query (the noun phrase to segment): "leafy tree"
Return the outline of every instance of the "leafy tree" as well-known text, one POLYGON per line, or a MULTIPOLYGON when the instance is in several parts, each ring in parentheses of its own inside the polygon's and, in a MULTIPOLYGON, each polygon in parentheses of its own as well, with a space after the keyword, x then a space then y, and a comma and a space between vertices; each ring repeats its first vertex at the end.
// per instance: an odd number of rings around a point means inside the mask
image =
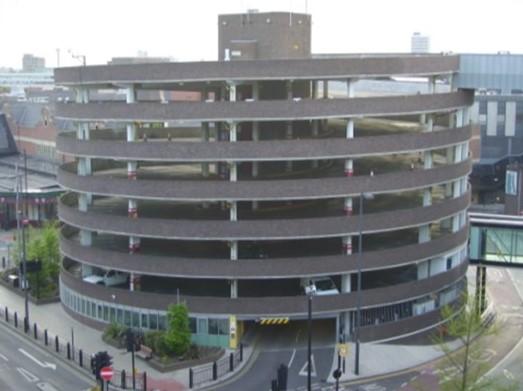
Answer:
POLYGON ((167 349, 171 352, 179 356, 185 354, 189 349, 191 342, 191 334, 189 326, 189 318, 187 306, 184 304, 171 304, 168 309, 167 318, 168 327, 164 337, 164 341, 167 349))
MULTIPOLYGON (((56 291, 57 287, 60 265, 59 235, 58 224, 55 222, 47 222, 42 229, 29 228, 28 232, 26 232, 26 249, 28 262, 39 261, 43 264, 40 271, 36 272, 28 273, 28 279, 29 285, 33 290, 33 294, 38 298, 51 295, 56 291)), ((13 251, 13 258, 19 264, 20 247, 22 244, 20 239, 15 245, 13 251)))
POLYGON ((445 391, 478 391, 482 390, 495 391, 506 391, 519 389, 517 384, 504 384, 500 378, 483 376, 490 368, 490 364, 482 359, 485 351, 485 338, 497 333, 498 329, 493 323, 483 319, 477 307, 476 301, 469 300, 467 295, 463 295, 461 302, 461 309, 456 314, 456 307, 448 306, 443 307, 442 316, 446 322, 440 333, 434 336, 433 340, 444 354, 444 358, 439 365, 441 379, 440 390, 445 391), (456 352, 449 341, 460 340, 462 347, 456 352))

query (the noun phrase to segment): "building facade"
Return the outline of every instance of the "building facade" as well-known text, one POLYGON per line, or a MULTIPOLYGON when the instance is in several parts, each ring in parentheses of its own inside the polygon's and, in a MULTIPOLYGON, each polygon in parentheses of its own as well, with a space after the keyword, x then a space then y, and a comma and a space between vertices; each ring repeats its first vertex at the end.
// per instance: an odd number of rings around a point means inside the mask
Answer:
MULTIPOLYGON (((194 342, 203 344, 235 346, 245 327, 265 317, 287 317, 297 321, 307 316, 307 301, 303 287, 314 280, 319 291, 313 305, 314 317, 337 319, 339 331, 349 339, 354 330, 359 267, 361 271, 362 340, 379 340, 429 328, 439 323, 440 306, 454 302, 465 288, 467 228, 465 213, 470 201, 467 177, 471 167, 468 151, 471 91, 451 89, 445 93, 435 93, 437 80, 452 80, 459 67, 458 56, 359 56, 340 58, 292 58, 293 45, 273 51, 276 58, 207 62, 94 66, 56 69, 56 83, 76 90, 77 102, 57 104, 57 118, 77 123, 76 128, 57 136, 57 149, 76 160, 59 168, 58 180, 68 191, 59 204, 59 216, 64 225, 60 244, 64 257, 61 275, 61 300, 68 313, 97 328, 114 320, 136 328, 153 329, 165 327, 167 305, 181 301, 188 305, 194 342), (427 78, 427 94, 357 96, 354 87, 359 80, 370 80, 395 75, 427 78), (137 99, 142 90, 199 92, 200 102, 137 99), (114 270, 128 275, 127 280, 110 286, 94 285, 84 280, 92 274, 103 275, 114 270), (125 90, 125 100, 101 102, 88 98, 101 89, 125 90), (332 98, 328 85, 342 81, 346 96, 332 98)), ((238 29, 238 40, 244 40, 240 24, 248 15, 220 16, 220 26, 238 29)), ((255 14, 264 25, 279 18, 289 19, 289 13, 255 14)), ((299 26, 310 22, 310 15, 292 14, 293 23, 299 26)))
POLYGON ((425 54, 430 52, 430 37, 422 34, 418 32, 415 32, 411 37, 411 53, 416 53, 425 54))
POLYGON ((521 162, 523 158, 523 55, 517 55, 506 53, 496 54, 460 54, 460 70, 456 78, 456 87, 476 89, 475 101, 471 111, 471 119, 478 129, 477 142, 479 143, 478 154, 471 177, 476 200, 480 203, 502 203, 504 195, 505 173, 507 165, 514 162, 521 162))

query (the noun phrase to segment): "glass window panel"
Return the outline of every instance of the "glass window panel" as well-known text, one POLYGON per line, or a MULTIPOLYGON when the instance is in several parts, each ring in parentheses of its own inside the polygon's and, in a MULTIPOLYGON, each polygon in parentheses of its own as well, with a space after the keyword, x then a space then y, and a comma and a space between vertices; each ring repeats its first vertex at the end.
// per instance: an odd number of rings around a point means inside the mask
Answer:
POLYGON ((141 327, 143 328, 147 328, 149 327, 148 322, 148 314, 144 313, 142 313, 141 316, 141 327))
POLYGON ((200 334, 207 334, 208 330, 207 329, 207 319, 205 318, 199 318, 198 321, 198 328, 197 333, 200 334))
POLYGON ((117 323, 122 324, 123 322, 123 310, 121 308, 117 308, 117 323))
POLYGON ((124 310, 124 324, 129 327, 131 326, 131 315, 129 310, 124 310))
POLYGON ((154 329, 153 330, 158 328, 158 323, 157 314, 155 313, 150 313, 149 316, 149 325, 150 329, 154 329))
POLYGON ((140 316, 139 312, 132 311, 132 327, 135 328, 139 328, 140 326, 140 316))
POLYGON ((192 334, 196 334, 197 332, 197 320, 198 319, 190 317, 192 318, 189 318, 189 328, 192 334))
POLYGON ((166 316, 164 315, 159 315, 158 318, 158 328, 161 330, 165 330, 166 328, 166 316))
POLYGON ((110 321, 111 323, 116 321, 116 309, 114 307, 110 307, 110 321))

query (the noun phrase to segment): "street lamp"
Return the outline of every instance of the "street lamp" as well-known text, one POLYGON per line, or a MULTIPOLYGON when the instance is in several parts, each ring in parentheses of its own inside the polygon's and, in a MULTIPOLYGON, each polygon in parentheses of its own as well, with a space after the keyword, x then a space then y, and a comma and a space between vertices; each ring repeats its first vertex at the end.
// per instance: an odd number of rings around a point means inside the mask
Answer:
POLYGON ((308 364, 307 369, 307 390, 310 391, 312 390, 311 385, 311 371, 312 365, 311 367, 312 346, 311 348, 312 342, 312 298, 316 293, 316 287, 312 281, 309 281, 309 285, 305 287, 305 292, 308 297, 308 364))
POLYGON ((359 196, 359 209, 358 226, 359 236, 358 245, 357 268, 357 301, 355 333, 355 364, 354 371, 355 375, 359 375, 359 366, 360 344, 360 335, 361 313, 361 269, 362 247, 363 214, 363 203, 364 199, 372 199, 375 197, 371 194, 362 192, 359 196))

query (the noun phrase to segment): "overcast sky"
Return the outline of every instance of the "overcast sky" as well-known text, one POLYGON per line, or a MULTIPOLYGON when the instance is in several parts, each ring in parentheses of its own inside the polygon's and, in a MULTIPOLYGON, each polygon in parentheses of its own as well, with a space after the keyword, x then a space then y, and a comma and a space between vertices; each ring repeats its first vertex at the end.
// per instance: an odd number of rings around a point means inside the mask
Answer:
POLYGON ((523 0, 278 0, 0 0, 0 32, 3 37, 0 52, 0 66, 20 68, 23 54, 30 53, 45 57, 48 66, 56 66, 56 48, 61 48, 61 65, 78 65, 79 61, 72 58, 68 51, 87 55, 87 64, 102 64, 114 56, 135 56, 139 50, 148 52, 149 56, 166 56, 181 60, 215 60, 217 56, 217 15, 221 13, 239 13, 254 7, 262 11, 287 11, 304 12, 307 5, 313 19, 312 40, 312 52, 406 52, 410 50, 410 37, 414 30, 431 36, 431 50, 435 52, 445 51, 462 52, 486 52, 509 51, 513 53, 523 53, 523 0))

